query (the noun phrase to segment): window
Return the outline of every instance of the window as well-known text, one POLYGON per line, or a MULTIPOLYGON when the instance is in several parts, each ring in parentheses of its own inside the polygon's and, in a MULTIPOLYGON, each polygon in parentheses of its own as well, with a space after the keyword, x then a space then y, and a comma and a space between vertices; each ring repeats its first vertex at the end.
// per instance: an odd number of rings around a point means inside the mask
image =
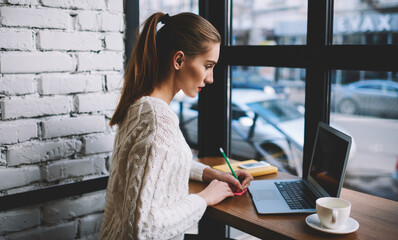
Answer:
POLYGON ((396 11, 398 4, 398 0, 380 0, 374 1, 346 0, 334 0, 334 13, 333 36, 333 44, 398 44, 398 14, 396 11))
POLYGON ((278 0, 232 0, 232 45, 302 45, 306 44, 307 23, 307 0, 284 1, 278 0))
MULTIPOLYGON (((363 145, 363 141, 374 139, 393 143, 397 140, 389 135, 383 135, 370 129, 386 128, 392 132, 396 132, 394 125, 397 120, 392 116, 395 110, 381 112, 381 107, 374 107, 375 101, 383 102, 388 97, 396 101, 396 89, 391 84, 371 85, 372 81, 380 80, 384 83, 397 82, 397 73, 398 67, 392 59, 396 58, 398 34, 397 27, 398 1, 392 0, 363 1, 357 0, 261 1, 250 0, 216 1, 208 1, 202 0, 200 4, 199 12, 213 23, 220 31, 225 40, 222 44, 222 59, 215 70, 218 83, 213 84, 211 91, 201 95, 199 131, 202 136, 199 140, 199 156, 215 156, 218 152, 216 146, 228 146, 227 138, 214 138, 225 134, 231 128, 231 152, 235 151, 234 138, 247 139, 250 128, 255 120, 260 122, 262 118, 255 119, 255 115, 263 107, 263 113, 269 113, 269 119, 277 122, 280 116, 289 116, 276 105, 252 104, 256 111, 245 110, 245 115, 234 112, 236 102, 241 99, 235 93, 238 88, 262 91, 261 86, 272 85, 276 93, 279 89, 273 77, 289 72, 301 80, 302 89, 292 87, 291 92, 296 92, 296 100, 291 93, 289 102, 305 112, 304 131, 305 139, 302 151, 302 165, 305 170, 310 161, 317 123, 323 121, 354 135, 355 144, 355 157, 366 154, 366 146, 379 151, 374 155, 369 154, 374 169, 384 162, 384 153, 390 154, 389 162, 385 165, 389 172, 368 172, 361 176, 354 170, 348 170, 346 187, 388 198, 398 200, 397 190, 393 183, 392 172, 397 176, 396 162, 398 157, 395 150, 382 153, 380 144, 363 145), (339 96, 347 90, 364 91, 371 95, 370 100, 361 100, 366 108, 359 110, 356 105, 344 100, 339 96), (370 178, 381 180, 391 183, 386 186, 376 180, 371 182, 374 189, 386 187, 385 192, 393 193, 388 196, 382 192, 373 192, 366 187, 370 178), (365 122, 372 118, 374 123, 368 122, 368 128, 361 131, 368 137, 355 136, 356 132, 361 124, 355 125, 356 120, 365 122), (248 125, 242 135, 233 133, 236 123, 248 125), (262 74, 251 74, 264 67, 262 74), (355 86, 358 82, 365 82, 367 86, 355 86), (223 101, 231 96, 231 103, 223 101), (202 133, 201 128, 211 133, 202 133), (382 126, 376 123, 383 122, 382 126)), ((398 106, 397 102, 389 107, 398 106)), ((261 154, 255 157, 261 158, 261 154)))
POLYGON ((344 78, 344 82, 339 79, 345 75, 346 71, 338 70, 334 70, 332 82, 331 103, 332 107, 331 120, 331 124, 340 126, 354 139, 350 160, 347 166, 347 171, 345 185, 347 187, 392 199, 396 197, 394 191, 394 185, 392 179, 398 159, 398 150, 395 145, 398 141, 398 110, 398 79, 397 75, 390 72, 379 73, 387 77, 374 79, 364 77, 370 75, 374 75, 369 72, 356 72, 362 78, 356 79, 344 78), (366 184, 362 183, 366 180, 366 184))
POLYGON ((304 107, 305 85, 305 70, 297 68, 282 68, 255 66, 233 66, 231 78, 232 91, 231 126, 231 155, 236 159, 255 159, 268 161, 279 168, 282 171, 286 171, 294 174, 301 175, 301 171, 304 139, 304 107))
POLYGON ((192 12, 198 14, 198 0, 178 0, 172 1, 152 0, 140 0, 139 2, 140 14, 140 25, 152 14, 156 12, 161 12, 168 13, 171 15, 177 14, 181 12, 192 12))

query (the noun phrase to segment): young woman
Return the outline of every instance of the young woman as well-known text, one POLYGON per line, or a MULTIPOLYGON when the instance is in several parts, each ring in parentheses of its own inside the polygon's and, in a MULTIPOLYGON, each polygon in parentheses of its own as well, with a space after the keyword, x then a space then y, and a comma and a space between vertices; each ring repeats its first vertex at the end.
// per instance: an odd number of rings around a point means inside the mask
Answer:
POLYGON ((188 97, 195 97, 204 86, 213 82, 213 69, 219 59, 220 36, 216 29, 207 21, 200 16, 190 13, 182 13, 171 17, 160 12, 152 15, 146 20, 125 72, 125 79, 121 97, 110 124, 118 126, 109 181, 107 188, 106 204, 100 239, 183 239, 184 232, 199 221, 208 205, 214 205, 226 198, 234 196, 232 191, 238 191, 242 188, 247 188, 253 178, 246 171, 236 171, 239 181, 230 174, 218 171, 192 160, 192 153, 179 128, 179 120, 175 113, 170 109, 169 105, 176 93, 182 90, 188 97), (199 194, 188 194, 188 179, 209 182, 209 185, 199 194), (165 24, 157 31, 159 21, 165 24))

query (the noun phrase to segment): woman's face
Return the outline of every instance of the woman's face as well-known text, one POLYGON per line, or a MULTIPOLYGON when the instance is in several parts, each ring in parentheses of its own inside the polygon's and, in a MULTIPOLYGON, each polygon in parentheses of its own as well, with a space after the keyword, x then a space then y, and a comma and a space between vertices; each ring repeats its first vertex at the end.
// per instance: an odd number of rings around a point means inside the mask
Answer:
POLYGON ((205 85, 213 83, 213 70, 219 58, 220 44, 218 43, 211 43, 208 51, 204 53, 193 58, 185 58, 182 63, 181 68, 177 71, 176 78, 176 87, 184 92, 188 96, 193 98, 197 96, 197 95, 205 85))

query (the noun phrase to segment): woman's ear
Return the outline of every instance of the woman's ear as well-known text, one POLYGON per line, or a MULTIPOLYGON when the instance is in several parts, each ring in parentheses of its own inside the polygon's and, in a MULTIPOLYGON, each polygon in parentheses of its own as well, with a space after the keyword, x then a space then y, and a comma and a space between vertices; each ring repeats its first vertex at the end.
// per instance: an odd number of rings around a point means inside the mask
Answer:
POLYGON ((178 51, 174 54, 173 59, 173 68, 178 71, 182 66, 185 59, 185 56, 183 52, 182 51, 178 51))

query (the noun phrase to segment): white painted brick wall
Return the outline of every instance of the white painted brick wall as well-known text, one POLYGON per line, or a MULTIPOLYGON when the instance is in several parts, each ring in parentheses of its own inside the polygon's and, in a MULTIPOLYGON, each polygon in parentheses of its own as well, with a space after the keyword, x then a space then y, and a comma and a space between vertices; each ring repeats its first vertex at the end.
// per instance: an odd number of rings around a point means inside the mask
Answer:
POLYGON ((0 144, 8 144, 27 141, 28 140, 32 138, 36 138, 37 136, 37 123, 33 121, 29 120, 15 120, 17 121, 1 122, 0 123, 0 144))
POLYGON ((83 30, 98 31, 100 28, 97 17, 98 15, 99 14, 95 11, 79 11, 77 14, 76 18, 75 29, 79 30, 83 30))
POLYGON ((65 50, 88 51, 99 51, 102 47, 102 41, 99 34, 94 32, 73 32, 53 31, 46 30, 42 31, 39 31, 38 36, 38 48, 45 50, 65 50))
POLYGON ((77 14, 77 20, 75 26, 75 28, 79 30, 98 31, 123 32, 124 27, 124 22, 122 17, 122 13, 109 12, 87 11, 79 11, 77 14))
POLYGON ((30 227, 38 226, 40 223, 40 210, 37 208, 33 208, 31 209, 26 209, 11 211, 7 213, 0 213, 0 234, 7 232, 19 231, 25 229, 32 228, 30 227))
POLYGON ((20 231, 6 235, 4 239, 7 240, 37 240, 42 239, 47 240, 55 240, 64 239, 66 240, 75 239, 77 233, 78 225, 77 221, 70 221, 72 222, 63 223, 53 226, 46 226, 39 228, 30 229, 25 231, 20 231))
POLYGON ((107 50, 113 50, 120 51, 124 50, 124 42, 123 35, 119 33, 110 33, 105 35, 105 46, 107 50))
POLYGON ((72 102, 72 98, 68 96, 58 96, 54 97, 47 97, 39 98, 33 97, 19 98, 5 99, 0 101, 1 107, 2 119, 13 119, 23 117, 32 117, 50 115, 65 114, 70 112, 72 102))
POLYGON ((119 0, 109 0, 105 3, 107 3, 107 9, 111 11, 122 12, 123 12, 123 2, 119 0))
POLYGON ((119 94, 112 93, 102 94, 95 93, 91 94, 80 94, 75 97, 75 103, 77 107, 76 109, 79 113, 100 111, 111 110, 115 109, 120 96, 119 94))
POLYGON ((123 31, 124 26, 124 22, 120 20, 122 20, 121 15, 120 13, 105 12, 101 12, 99 16, 99 22, 100 30, 104 31, 108 31, 119 32, 123 31))
POLYGON ((39 93, 44 95, 65 94, 85 92, 98 92, 102 91, 102 82, 103 76, 99 75, 79 74, 75 74, 71 75, 62 73, 64 74, 43 74, 39 80, 39 93))
POLYGON ((80 236, 90 235, 91 234, 99 232, 100 230, 103 219, 103 214, 94 214, 92 215, 91 215, 81 218, 80 223, 80 236))
POLYGON ((5 26, 28 27, 44 28, 59 29, 67 29, 71 17, 66 10, 54 9, 40 9, 28 8, 6 7, 2 7, 0 10, 1 19, 0 17, 0 23, 5 26))
POLYGON ((24 186, 31 183, 39 181, 41 177, 40 169, 39 166, 23 166, 25 167, 17 168, 6 168, 0 167, 0 190, 24 186))
POLYGON ((108 91, 112 91, 120 89, 123 87, 123 76, 121 75, 115 75, 110 74, 106 75, 106 82, 108 91))
POLYGON ((85 9, 100 10, 104 10, 106 9, 106 5, 105 0, 66 0, 68 1, 62 0, 41 0, 44 6, 53 7, 69 8, 78 9, 85 9))
POLYGON ((29 73, 52 72, 57 72, 74 71, 76 68, 76 61, 72 55, 68 53, 62 52, 5 52, 0 54, 0 73, 29 73))
POLYGON ((5 148, 1 147, 0 150, 0 166, 4 166, 6 165, 6 161, 5 150, 6 152, 5 148))
POLYGON ((0 239, 9 240, 36 240, 40 239, 39 233, 38 232, 38 228, 35 228, 27 230, 21 231, 20 231, 13 233, 5 235, 6 236, 2 239, 1 237, 0 239))
POLYGON ((39 239, 46 239, 50 240, 54 239, 59 240, 66 240, 75 239, 77 231, 77 223, 78 222, 74 221, 73 222, 69 222, 46 228, 37 235, 39 235, 39 239))
POLYGON ((66 118, 53 118, 42 122, 43 138, 47 139, 50 138, 66 136, 75 135, 79 135, 91 133, 96 132, 103 132, 105 129, 105 121, 104 116, 78 116, 80 117, 66 118))
POLYGON ((104 174, 108 175, 109 173, 110 172, 106 169, 109 169, 107 163, 109 160, 111 154, 109 153, 106 154, 92 155, 92 156, 88 158, 92 158, 94 170, 96 175, 100 174, 104 174))
POLYGON ((34 40, 33 36, 34 32, 32 30, 14 29, 0 29, 0 49, 3 48, 3 49, 12 50, 25 50, 32 51, 34 48, 34 40))
POLYGON ((103 52, 99 53, 79 53, 77 54, 78 62, 78 70, 80 71, 97 70, 122 70, 123 66, 123 57, 122 53, 108 52, 103 52))
POLYGON ((84 147, 85 145, 84 152, 86 154, 90 154, 107 152, 111 152, 113 149, 114 139, 114 135, 94 135, 96 136, 92 136, 84 137, 83 139, 84 147))
POLYGON ((65 159, 67 160, 55 161, 46 165, 43 169, 43 177, 46 181, 51 182, 68 178, 78 177, 87 175, 91 175, 95 173, 92 159, 80 159, 76 160, 72 159, 65 159))
MULTIPOLYGON (((108 126, 110 118, 117 103, 123 82, 124 54, 124 25, 123 0, 0 0, 0 195, 30 191, 41 187, 88 179, 108 175, 111 162, 115 130, 108 126)), ((76 196, 61 200, 0 212, 0 240, 63 239, 97 239, 102 219, 105 200, 105 190, 96 193, 76 196)))
POLYGON ((59 222, 62 220, 66 220, 71 219, 75 217, 82 216, 89 214, 97 213, 102 211, 105 205, 105 191, 86 194, 82 197, 78 199, 69 199, 60 201, 46 205, 43 209, 43 221, 47 223, 54 223, 59 222))
POLYGON ((13 4, 29 5, 38 5, 38 1, 40 0, 7 0, 8 3, 13 4))
POLYGON ((8 166, 15 166, 23 164, 29 164, 48 161, 49 160, 53 160, 70 157, 79 152, 81 148, 81 142, 77 140, 73 139, 68 139, 66 140, 62 140, 48 141, 44 142, 40 141, 27 142, 20 144, 16 144, 8 148, 6 154, 8 166))
POLYGON ((34 93, 36 89, 35 80, 35 75, 29 74, 12 74, 8 75, 0 76, 0 94, 9 95, 23 95, 32 94, 34 93))

